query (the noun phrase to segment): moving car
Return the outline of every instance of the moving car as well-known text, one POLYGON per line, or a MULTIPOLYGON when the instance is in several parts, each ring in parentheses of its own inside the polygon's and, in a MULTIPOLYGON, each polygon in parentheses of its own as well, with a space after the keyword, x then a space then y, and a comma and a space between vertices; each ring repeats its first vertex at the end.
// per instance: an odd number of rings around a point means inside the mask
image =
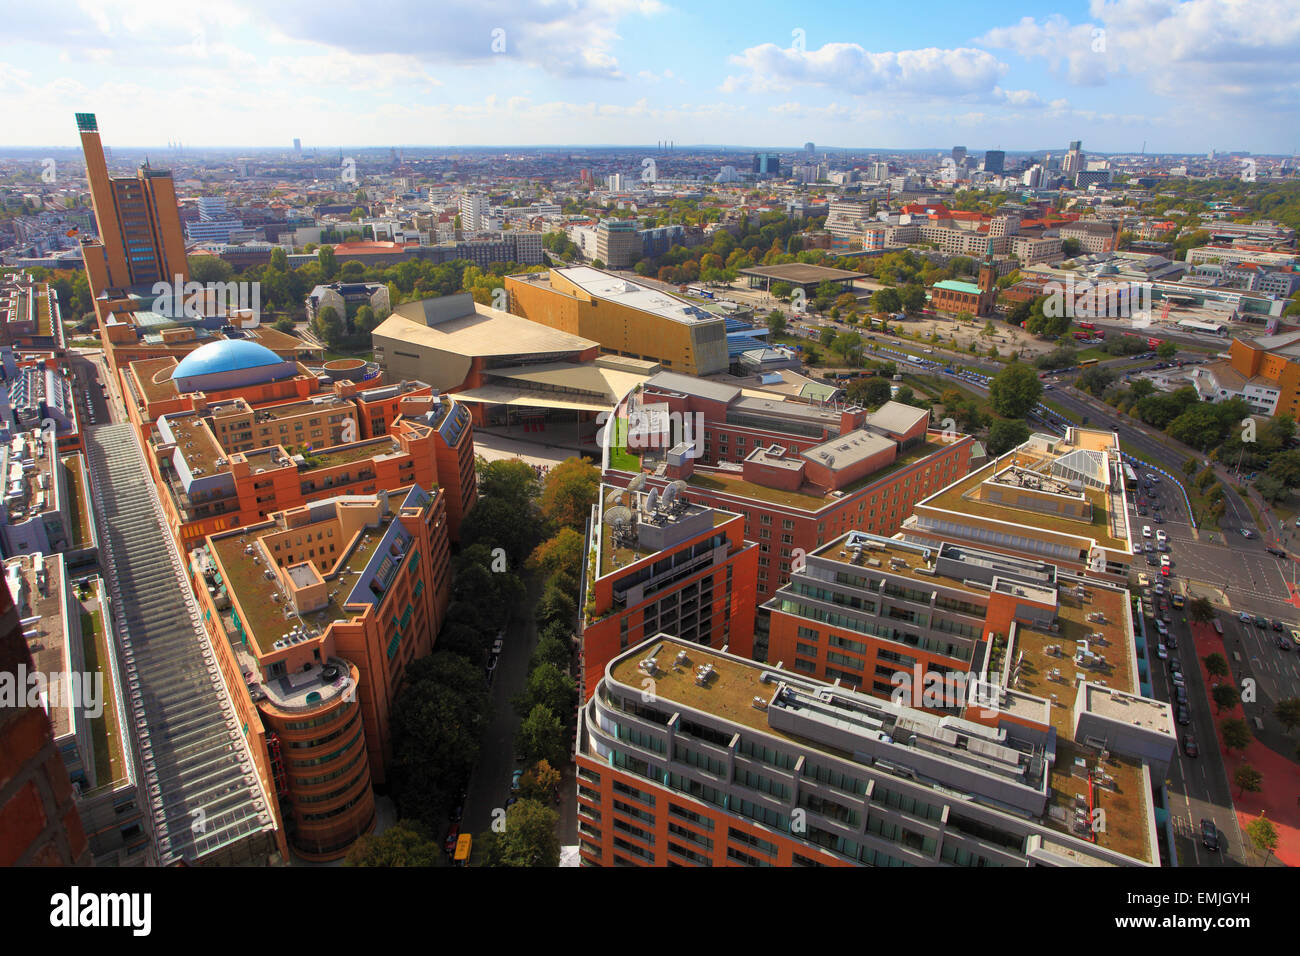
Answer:
POLYGON ((458 840, 460 829, 459 824, 453 822, 444 841, 443 848, 446 853, 451 854, 455 851, 458 840))
POLYGON ((1185 603, 1185 598, 1180 594, 1176 593, 1172 595, 1171 601, 1174 608, 1182 608, 1185 603))
POLYGON ((1193 758, 1198 757, 1198 748, 1196 740, 1191 734, 1186 734, 1183 739, 1183 748, 1186 755, 1193 758))
POLYGON ((1282 558, 1291 557, 1281 548, 1276 548, 1271 545, 1263 550, 1267 551, 1267 552, 1277 558, 1282 558))
POLYGON ((1219 842, 1217 826, 1214 821, 1208 818, 1202 818, 1200 822, 1201 843, 1206 848, 1215 852, 1219 852, 1219 842))
POLYGON ((1249 529, 1243 528, 1239 530, 1243 537, 1247 539, 1252 539, 1256 537, 1255 533, 1249 529))
POLYGON ((1291 642, 1285 637, 1278 637, 1275 642, 1278 648, 1283 651, 1289 652, 1291 649, 1291 642))

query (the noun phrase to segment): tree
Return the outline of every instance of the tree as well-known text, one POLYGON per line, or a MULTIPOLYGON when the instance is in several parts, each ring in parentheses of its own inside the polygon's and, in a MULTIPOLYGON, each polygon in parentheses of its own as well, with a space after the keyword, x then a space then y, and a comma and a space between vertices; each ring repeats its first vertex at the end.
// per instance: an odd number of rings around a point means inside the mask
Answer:
POLYGON ((871 309, 878 314, 893 314, 902 310, 902 300, 897 289, 891 287, 881 289, 874 292, 871 298, 871 309))
POLYGON ((538 706, 543 706, 566 722, 569 715, 575 711, 577 702, 577 693, 574 679, 565 671, 550 662, 537 665, 528 675, 524 689, 515 701, 516 710, 521 716, 529 714, 538 706))
POLYGON ((534 649, 529 666, 534 669, 544 663, 550 663, 563 672, 567 672, 570 666, 571 658, 569 646, 569 637, 571 630, 561 622, 556 621, 547 626, 546 632, 534 649), (554 632, 562 636, 551 636, 554 632))
POLYGON ((1203 660, 1207 673, 1215 677, 1228 677, 1230 673, 1226 659, 1222 654, 1215 652, 1204 657, 1203 660))
POLYGON ((317 312, 314 324, 314 330, 319 338, 323 340, 327 346, 334 347, 339 343, 345 332, 344 320, 332 306, 325 306, 317 312))
POLYGON ((1189 457, 1182 462, 1181 469, 1186 478, 1190 479, 1195 475, 1198 466, 1195 458, 1189 457))
POLYGON ((1157 356, 1163 360, 1173 358, 1177 353, 1177 347, 1173 342, 1165 340, 1156 349, 1157 356))
POLYGON ((1017 363, 1009 366, 996 374, 991 380, 989 386, 990 402, 995 412, 1005 418, 1024 418, 1038 401, 1042 391, 1042 386, 1032 366, 1017 363))
POLYGON ((1289 489, 1281 480, 1270 474, 1266 473, 1259 476, 1254 482, 1255 488, 1266 501, 1273 502, 1282 502, 1289 496, 1289 489))
POLYGON ((1214 688, 1211 695, 1216 707, 1216 714, 1221 712, 1225 708, 1230 710, 1236 707, 1240 700, 1240 695, 1236 687, 1230 684, 1221 684, 1214 688))
POLYGON ((343 865, 351 867, 428 867, 445 865, 445 856, 435 839, 423 825, 416 821, 400 820, 381 834, 362 836, 349 851, 343 865))
POLYGON ((555 526, 566 526, 575 529, 582 529, 599 492, 600 470, 582 458, 572 457, 565 460, 550 470, 544 479, 540 503, 540 507, 543 519, 555 526))
POLYGON ((520 798, 537 800, 543 802, 553 797, 562 780, 562 775, 560 771, 552 767, 548 761, 542 759, 522 776, 520 783, 520 798))
POLYGON ((568 749, 563 726, 559 717, 543 704, 537 704, 523 720, 516 735, 516 748, 529 763, 544 759, 553 764, 563 763, 568 758, 568 749))
POLYGON ((548 578, 558 573, 567 573, 576 577, 580 572, 583 558, 584 542, 583 535, 574 529, 566 526, 560 529, 557 534, 538 545, 533 551, 528 560, 528 567, 548 578))
POLYGON ((1092 395, 1100 397, 1115 382, 1116 376, 1113 371, 1099 366, 1093 366, 1085 369, 1079 376, 1076 382, 1076 386, 1092 395))
POLYGON ((271 327, 285 334, 293 334, 296 328, 295 323, 287 317, 282 317, 275 320, 271 327))
POLYGON ((1215 619, 1215 610, 1213 604, 1208 598, 1201 596, 1192 599, 1187 605, 1188 613, 1192 620, 1201 623, 1207 623, 1215 619))
POLYGON ((463 784, 479 754, 479 723, 487 704, 482 669, 461 656, 445 651, 436 651, 429 656, 415 659, 407 668, 406 681, 393 706, 391 719, 393 739, 393 788, 401 814, 431 827, 439 825, 458 788, 463 784))
POLYGON ((918 283, 912 283, 903 287, 901 294, 903 309, 908 315, 914 315, 920 313, 925 306, 926 296, 923 286, 918 283))
POLYGON ((1278 845, 1278 832, 1273 823, 1266 816, 1262 815, 1251 822, 1246 826, 1246 834, 1252 845, 1257 849, 1265 852, 1265 865, 1278 845))
POLYGON ((1022 420, 1004 419, 1000 418, 994 420, 990 426, 986 446, 988 453, 993 456, 1000 455, 1022 444, 1030 438, 1030 431, 1028 425, 1022 420))
POLYGON ((1286 728, 1288 732, 1294 730, 1296 726, 1300 726, 1300 698, 1287 698, 1278 702, 1274 709, 1274 715, 1286 728))
POLYGON ((785 331, 786 325, 785 315, 778 310, 772 310, 767 317, 766 323, 771 335, 774 339, 785 331))
POLYGON ((1279 480, 1287 487, 1300 487, 1300 449, 1295 449, 1282 452, 1274 457, 1269 465, 1267 474, 1279 480))
POLYGON ((323 245, 318 250, 317 257, 321 272, 322 278, 328 281, 333 280, 338 271, 338 264, 336 260, 333 247, 328 245, 323 245))
MULTIPOLYGON (((234 270, 230 263, 213 254, 201 254, 188 257, 188 263, 191 280, 202 283, 230 281, 234 274, 234 270)), ((171 281, 172 277, 168 276, 165 281, 171 281)))
POLYGON ((1263 778, 1261 773, 1247 763, 1242 763, 1234 773, 1234 783, 1239 789, 1238 797, 1241 798, 1245 792, 1257 793, 1261 791, 1263 778))
POLYGON ((1220 725, 1225 748, 1230 751, 1235 750, 1244 750, 1252 740, 1252 735, 1245 721, 1238 718, 1232 718, 1223 721, 1220 725))
POLYGON ((887 379, 875 376, 853 380, 847 387, 846 394, 850 401, 865 408, 876 408, 889 400, 891 390, 890 383, 887 379))
POLYGON ((554 809, 536 800, 521 799, 506 810, 505 828, 502 833, 488 832, 477 837, 485 865, 499 867, 558 867, 560 858, 560 844, 557 832, 558 814, 554 809))

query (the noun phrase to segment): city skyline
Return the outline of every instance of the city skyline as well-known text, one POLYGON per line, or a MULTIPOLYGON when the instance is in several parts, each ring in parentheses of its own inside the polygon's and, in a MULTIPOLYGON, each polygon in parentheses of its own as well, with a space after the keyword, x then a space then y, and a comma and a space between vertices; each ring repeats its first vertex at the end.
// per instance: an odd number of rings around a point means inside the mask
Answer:
POLYGON ((1093 152, 1116 153, 1294 152, 1300 98, 1286 68, 1300 50, 1300 30, 1288 23, 1280 2, 1256 5, 1248 18, 1238 6, 1207 0, 1166 3, 1072 3, 1048 18, 1014 8, 999 16, 945 2, 925 20, 863 24, 856 8, 836 3, 794 14, 766 2, 753 3, 742 21, 726 11, 688 9, 654 1, 521 6, 451 4, 436 21, 398 0, 366 7, 365 29, 358 29, 359 8, 322 12, 292 3, 262 11, 241 0, 214 4, 107 3, 68 18, 29 8, 10 17, 3 45, 0 88, 15 106, 11 146, 73 146, 65 115, 90 108, 130 144, 181 142, 193 147, 287 148, 297 137, 307 146, 537 147, 587 144, 629 148, 664 139, 680 144, 818 143, 849 149, 942 149, 948 141, 1018 152, 1081 138, 1093 152), (1264 110, 1278 122, 1256 122, 1264 110))

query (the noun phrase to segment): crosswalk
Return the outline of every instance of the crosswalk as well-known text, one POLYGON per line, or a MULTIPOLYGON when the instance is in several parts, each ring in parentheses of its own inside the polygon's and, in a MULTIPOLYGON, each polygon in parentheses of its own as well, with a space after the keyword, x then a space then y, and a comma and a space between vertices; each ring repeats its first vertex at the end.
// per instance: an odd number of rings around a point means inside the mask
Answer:
POLYGON ((94 504, 101 532, 103 566, 110 590, 125 697, 134 720, 143 796, 148 799, 158 859, 164 865, 183 859, 192 863, 219 851, 231 859, 248 859, 250 855, 234 849, 241 840, 270 845, 274 822, 245 737, 225 687, 187 579, 157 500, 132 425, 124 423, 93 428, 87 438, 94 504))

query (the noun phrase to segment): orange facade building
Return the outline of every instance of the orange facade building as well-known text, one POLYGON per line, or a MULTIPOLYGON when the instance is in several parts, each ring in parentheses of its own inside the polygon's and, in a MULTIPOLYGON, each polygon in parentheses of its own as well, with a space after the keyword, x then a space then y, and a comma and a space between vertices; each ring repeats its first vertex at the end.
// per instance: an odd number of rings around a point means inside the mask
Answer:
POLYGON ((268 520, 209 536, 190 554, 194 584, 231 693, 242 712, 255 715, 258 732, 249 734, 260 768, 279 797, 282 820, 295 851, 310 859, 335 859, 374 825, 374 786, 385 784, 392 757, 391 708, 409 664, 432 651, 450 596, 449 538, 444 493, 413 486, 363 497, 337 497, 272 513, 268 520))
POLYGON ((604 486, 600 503, 593 509, 592 540, 588 553, 591 566, 580 625, 583 700, 592 695, 608 663, 619 653, 661 630, 670 629, 687 641, 750 656, 753 648, 758 545, 744 540, 744 520, 738 515, 690 503, 685 497, 672 497, 682 489, 679 484, 661 500, 659 496, 604 486))

